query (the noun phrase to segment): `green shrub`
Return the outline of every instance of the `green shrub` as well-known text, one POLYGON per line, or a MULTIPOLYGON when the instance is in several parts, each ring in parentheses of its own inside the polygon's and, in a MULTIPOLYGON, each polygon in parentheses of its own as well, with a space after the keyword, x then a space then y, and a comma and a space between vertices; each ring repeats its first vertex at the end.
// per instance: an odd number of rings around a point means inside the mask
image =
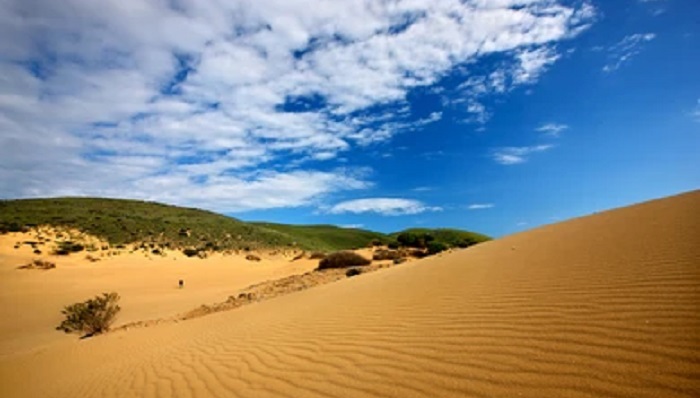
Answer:
POLYGON ((348 251, 342 251, 329 254, 319 262, 318 270, 333 268, 344 268, 348 267, 369 265, 371 261, 354 252, 348 251))
POLYGON ((398 241, 392 241, 387 244, 388 248, 394 250, 399 249, 401 245, 400 244, 398 241))
POLYGON ((462 248, 466 248, 479 243, 479 240, 476 239, 472 237, 468 237, 463 239, 457 243, 457 247, 462 248))
POLYGON ((429 242, 434 241, 434 237, 431 234, 425 233, 403 232, 397 236, 397 241, 403 246, 408 247, 421 248, 425 248, 429 242))
POLYGON ((427 245, 427 252, 429 255, 433 255, 439 253, 448 249, 449 247, 445 244, 441 242, 429 242, 427 245))
POLYGON ((73 332, 82 334, 86 337, 106 332, 114 320, 121 307, 117 304, 120 297, 116 292, 106 293, 81 303, 76 303, 65 307, 62 313, 66 318, 56 329, 69 333, 73 332))
POLYGON ((55 249, 54 254, 59 255, 69 255, 69 254, 83 251, 86 248, 82 244, 76 243, 69 241, 58 242, 58 247, 55 249))
POLYGON ((193 257, 198 255, 199 253, 199 249, 193 248, 187 248, 183 250, 183 254, 188 257, 193 257))

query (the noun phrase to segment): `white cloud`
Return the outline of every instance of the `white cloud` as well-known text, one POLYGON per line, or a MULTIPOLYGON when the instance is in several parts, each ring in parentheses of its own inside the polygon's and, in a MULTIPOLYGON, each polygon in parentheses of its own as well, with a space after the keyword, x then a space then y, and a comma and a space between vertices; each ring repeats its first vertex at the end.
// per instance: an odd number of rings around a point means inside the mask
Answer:
POLYGON ((495 205, 491 203, 476 203, 468 206, 468 209, 471 210, 478 210, 489 209, 495 207, 495 205))
POLYGON ((4 197, 74 195, 115 195, 216 207, 221 211, 292 206, 312 203, 323 195, 343 189, 359 189, 369 183, 347 171, 301 170, 306 160, 332 162, 342 152, 392 138, 396 134, 419 129, 442 118, 440 110, 418 121, 406 106, 406 95, 416 87, 432 85, 458 68, 466 79, 478 75, 470 66, 493 54, 506 54, 510 59, 484 75, 484 91, 472 86, 464 89, 465 113, 474 113, 479 121, 486 121, 491 113, 482 103, 483 94, 505 92, 516 85, 534 83, 546 67, 557 60, 556 43, 574 36, 589 26, 596 13, 591 5, 565 6, 551 0, 460 1, 456 0, 338 1, 309 3, 305 0, 241 0, 236 2, 91 0, 8 0, 0 3, 0 124, 0 191, 4 197), (309 177, 309 187, 292 192, 302 174, 309 177), (368 112, 385 106, 387 112, 368 112))
POLYGON ((619 42, 608 48, 608 62, 603 68, 603 72, 612 72, 617 70, 641 52, 644 44, 652 40, 657 36, 653 33, 639 33, 626 36, 621 40, 619 42))
POLYGON ((440 211, 441 207, 434 207, 428 206, 417 200, 397 198, 365 198, 346 201, 336 204, 327 211, 332 214, 353 213, 375 213, 383 215, 405 215, 416 214, 431 211, 440 211))
POLYGON ((344 225, 339 225, 340 228, 351 229, 360 229, 364 228, 364 224, 342 224, 344 225))
POLYGON ((538 145, 534 146, 510 147, 499 148, 492 153, 493 160, 502 165, 512 165, 526 162, 531 154, 547 151, 553 147, 553 145, 538 145))
POLYGON ((546 123, 536 128, 536 131, 540 132, 546 135, 554 137, 558 137, 561 132, 566 130, 570 127, 565 124, 555 123, 546 123))
POLYGON ((691 116, 697 121, 700 122, 700 99, 698 99, 696 105, 695 109, 691 112, 691 116))

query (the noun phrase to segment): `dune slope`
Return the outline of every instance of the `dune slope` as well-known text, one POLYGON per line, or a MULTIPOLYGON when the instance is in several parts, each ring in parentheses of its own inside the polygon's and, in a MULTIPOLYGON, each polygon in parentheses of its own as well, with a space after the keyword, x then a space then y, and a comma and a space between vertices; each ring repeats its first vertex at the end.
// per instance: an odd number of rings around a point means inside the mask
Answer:
POLYGON ((0 383, 3 397, 127 397, 134 396, 157 397, 344 397, 348 396, 425 397, 690 397, 700 395, 700 246, 700 192, 693 192, 548 226, 481 245, 467 250, 328 285, 235 310, 185 322, 112 334, 23 356, 0 359, 0 383))

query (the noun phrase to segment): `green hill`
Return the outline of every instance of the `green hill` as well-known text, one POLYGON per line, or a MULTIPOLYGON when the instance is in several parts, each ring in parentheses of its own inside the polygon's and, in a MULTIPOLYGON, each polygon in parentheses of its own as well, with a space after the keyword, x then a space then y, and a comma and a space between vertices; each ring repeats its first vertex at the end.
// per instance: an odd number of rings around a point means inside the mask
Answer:
MULTIPOLYGON (((385 243, 395 240, 398 233, 389 235, 361 229, 345 228, 329 225, 290 225, 258 222, 248 223, 234 218, 203 210, 173 206, 158 203, 132 200, 91 198, 53 198, 43 199, 0 200, 0 232, 18 231, 28 227, 43 225, 73 228, 104 239, 114 245, 149 243, 162 247, 177 249, 192 248, 215 250, 297 247, 308 250, 330 251, 363 247, 374 241, 385 243)), ((425 230, 419 228, 406 231, 429 231, 435 238, 455 247, 468 236, 481 241, 489 238, 472 232, 447 229, 425 230)))
POLYGON ((295 238, 306 246, 316 250, 329 251, 364 247, 374 241, 382 243, 387 243, 391 240, 387 235, 377 232, 367 230, 351 228, 346 228, 330 225, 294 225, 259 222, 253 224, 267 229, 276 231, 295 238))
POLYGON ((230 249, 291 245, 294 239, 278 232, 257 227, 233 218, 207 211, 133 200, 86 198, 58 198, 54 199, 35 199, 0 201, 0 229, 13 230, 25 226, 46 225, 75 228, 83 232, 100 237, 115 245, 142 242, 168 243, 175 248, 207 246, 230 249))

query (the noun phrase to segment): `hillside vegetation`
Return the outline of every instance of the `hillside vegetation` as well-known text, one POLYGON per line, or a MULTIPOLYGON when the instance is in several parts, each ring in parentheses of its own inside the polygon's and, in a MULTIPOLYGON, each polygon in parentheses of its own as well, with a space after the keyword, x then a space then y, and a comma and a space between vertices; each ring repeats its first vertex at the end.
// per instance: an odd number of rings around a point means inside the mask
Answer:
MULTIPOLYGON (((329 251, 349 249, 396 242, 397 233, 389 235, 361 229, 343 228, 330 225, 290 225, 270 223, 247 223, 234 218, 202 210, 134 200, 91 198, 53 198, 47 199, 0 200, 0 232, 15 232, 42 225, 57 227, 73 228, 105 240, 114 245, 149 243, 174 249, 241 250, 267 248, 296 247, 307 250, 329 251)), ((455 247, 468 238, 479 242, 490 238, 472 232, 448 229, 412 229, 403 232, 427 234, 450 247, 455 247)))
POLYGON ((480 243, 492 239, 488 236, 474 232, 456 229, 442 228, 433 229, 425 228, 412 228, 390 234, 390 237, 394 240, 400 240, 401 235, 426 236, 430 236, 435 242, 439 242, 451 247, 467 247, 477 243, 480 243))
POLYGON ((367 230, 352 228, 346 228, 330 225, 297 225, 266 223, 253 223, 255 225, 293 237, 304 243, 305 246, 310 247, 316 250, 327 251, 358 248, 364 247, 373 242, 385 244, 392 240, 390 237, 381 233, 367 230))

